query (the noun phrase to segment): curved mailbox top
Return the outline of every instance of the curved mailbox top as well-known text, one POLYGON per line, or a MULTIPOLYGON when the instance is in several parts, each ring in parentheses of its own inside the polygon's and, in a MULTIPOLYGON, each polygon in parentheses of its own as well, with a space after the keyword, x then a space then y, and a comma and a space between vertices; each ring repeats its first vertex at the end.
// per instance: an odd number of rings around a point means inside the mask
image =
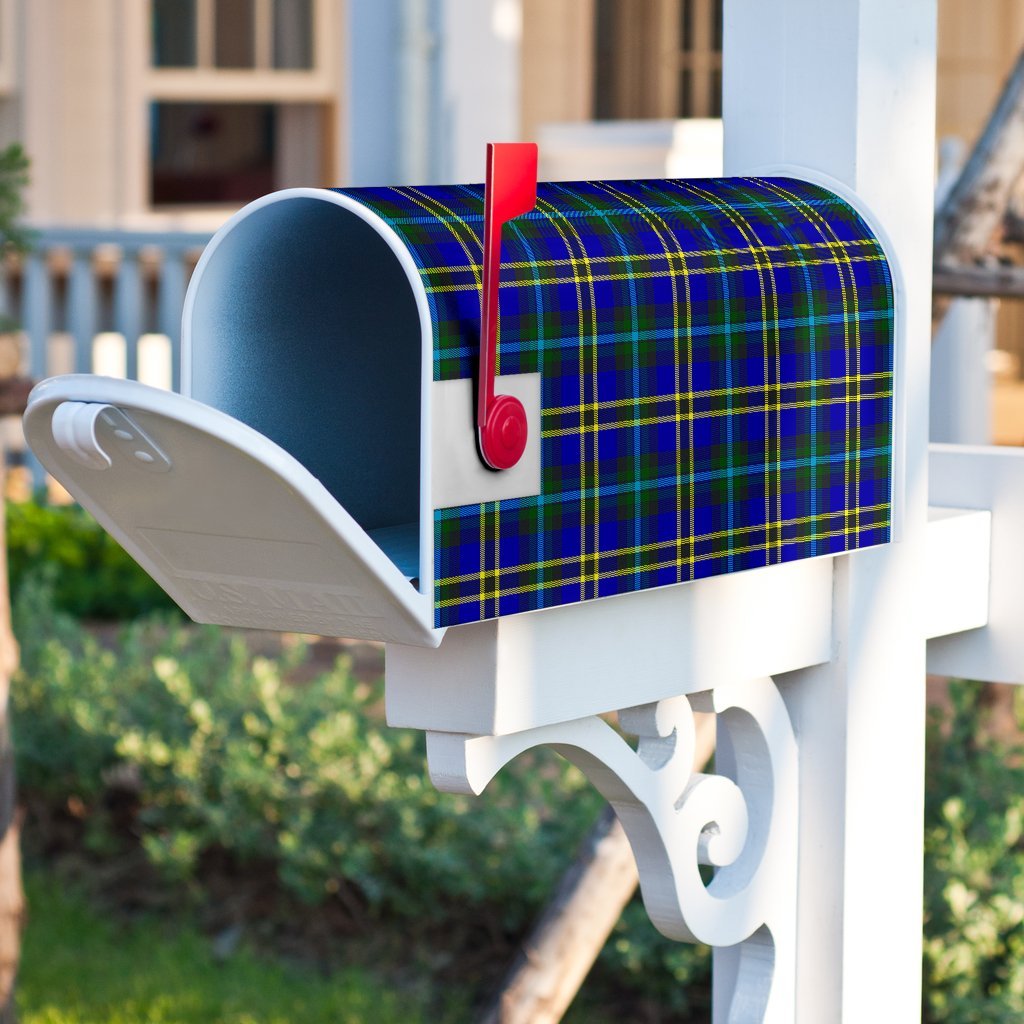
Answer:
MULTIPOLYGON (((894 296, 892 276, 880 242, 853 206, 820 186, 788 178, 540 183, 536 210, 509 222, 502 239, 498 374, 540 374, 540 489, 533 496, 436 508, 433 515, 436 624, 450 625, 884 543, 890 538, 893 410, 894 296)), ((396 232, 415 260, 430 307, 434 381, 473 377, 479 344, 482 187, 344 189, 344 194, 371 209, 396 232)))

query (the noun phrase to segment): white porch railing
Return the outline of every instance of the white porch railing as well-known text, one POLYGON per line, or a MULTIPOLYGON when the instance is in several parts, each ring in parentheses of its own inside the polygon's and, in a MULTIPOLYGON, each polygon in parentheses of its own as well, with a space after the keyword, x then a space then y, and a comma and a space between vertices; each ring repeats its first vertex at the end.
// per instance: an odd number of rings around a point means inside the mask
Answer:
POLYGON ((0 275, 0 310, 20 322, 24 338, 23 371, 37 380, 59 372, 103 372, 177 389, 180 384, 180 318, 188 279, 210 235, 197 233, 114 231, 72 228, 48 228, 37 231, 30 254, 7 263, 0 275))
MULTIPOLYGON (((0 311, 21 325, 21 372, 37 380, 59 373, 92 372, 132 379, 174 390, 180 390, 180 322, 186 287, 194 266, 210 235, 203 233, 129 231, 72 228, 37 229, 30 254, 0 263, 0 311)), ((3 439, 7 451, 25 450, 19 423, 4 424, 3 439)), ((40 467, 25 449, 36 487, 46 479, 40 467)))

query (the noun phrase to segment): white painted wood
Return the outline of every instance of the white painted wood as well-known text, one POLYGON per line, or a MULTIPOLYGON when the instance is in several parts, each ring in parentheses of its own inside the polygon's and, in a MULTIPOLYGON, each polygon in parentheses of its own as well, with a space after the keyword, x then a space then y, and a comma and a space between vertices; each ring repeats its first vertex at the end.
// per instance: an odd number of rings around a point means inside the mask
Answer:
POLYGON ((602 718, 590 717, 501 737, 428 732, 427 747, 431 778, 441 790, 478 794, 505 764, 532 746, 548 745, 578 766, 614 807, 634 848, 646 910, 660 931, 673 939, 707 942, 722 950, 731 986, 716 1009, 716 1018, 738 1024, 791 1024, 795 1017, 795 981, 798 748, 786 708, 771 678, 722 685, 713 690, 620 711, 621 728, 640 737, 635 752, 602 718), (695 730, 692 710, 717 712, 719 725, 718 769, 732 776, 692 773, 695 730), (715 865, 714 879, 705 887, 699 873, 699 864, 715 865))
MULTIPOLYGON (((930 507, 929 512, 927 543, 927 572, 922 595, 925 602, 925 635, 929 640, 985 626, 988 622, 992 515, 989 511, 930 507)), ((1024 600, 1024 577, 1020 597, 1024 600)))
POLYGON ((718 119, 689 118, 678 120, 616 120, 542 124, 537 133, 541 180, 613 180, 638 177, 714 177, 722 174, 722 122, 718 119))
POLYGON ((983 445, 991 443, 993 423, 993 385, 988 356, 995 349, 997 301, 983 298, 960 298, 952 301, 936 332, 932 348, 931 392, 929 409, 930 427, 929 437, 932 442, 983 445))
POLYGON ((1024 632, 1021 628, 1021 617, 1024 612, 1024 448, 933 445, 930 451, 930 491, 934 504, 991 510, 991 575, 987 626, 928 641, 928 672, 977 680, 1024 684, 1024 632))
POLYGON ((432 599, 414 588, 378 546, 312 475, 285 451, 255 431, 209 407, 174 394, 129 381, 74 375, 49 380, 34 390, 24 419, 26 436, 38 458, 192 617, 201 622, 437 645, 444 633, 433 628, 432 599), (115 419, 103 414, 112 405, 115 419))
MULTIPOLYGON (((433 106, 435 102, 432 78, 433 62, 438 42, 434 22, 438 15, 436 8, 422 0, 404 0, 399 4, 361 5, 376 10, 375 18, 394 17, 396 8, 399 12, 400 30, 396 32, 400 41, 398 48, 393 35, 386 43, 391 53, 383 58, 398 63, 397 81, 400 92, 397 113, 396 150, 394 163, 402 183, 419 184, 431 182, 431 147, 437 142, 432 136, 436 130, 433 106), (384 12, 391 7, 390 15, 384 12)), ((381 127, 379 120, 366 135, 379 135, 381 127)), ((367 18, 365 11, 358 14, 353 10, 349 17, 367 18)))
POLYGON ((826 662, 831 654, 832 559, 823 557, 452 628, 436 652, 391 644, 386 651, 387 717, 390 725, 432 730, 487 734, 505 734, 732 683, 736 681, 826 662))
POLYGON ((528 429, 526 447, 520 461, 513 467, 496 473, 482 462, 477 444, 475 379, 471 378, 434 381, 430 384, 432 416, 429 439, 432 451, 431 507, 436 509, 537 495, 541 492, 541 373, 496 376, 494 393, 514 395, 524 407, 528 429))
MULTIPOLYGON (((336 180, 354 186, 374 185, 384 182, 418 184, 433 180, 429 173, 413 178, 404 176, 406 163, 415 171, 429 167, 429 161, 418 147, 426 142, 418 136, 412 141, 401 136, 409 94, 405 90, 420 73, 415 63, 427 64, 431 38, 406 14, 423 5, 416 0, 404 0, 400 3, 344 3, 338 13, 342 26, 341 64, 343 68, 341 134, 345 161, 336 180)), ((417 97, 417 110, 421 102, 430 111, 430 94, 417 97)))
MULTIPOLYGON (((921 839, 924 738, 924 623, 919 586, 925 575, 927 472, 926 466, 935 67, 935 0, 861 0, 824 4, 817 0, 733 0, 725 6, 724 105, 726 173, 741 174, 770 163, 800 165, 828 174, 854 190, 885 227, 905 283, 898 344, 902 347, 897 383, 904 409, 905 494, 901 543, 835 560, 834 657, 831 664, 778 680, 792 715, 801 747, 797 1023, 849 1024, 878 1018, 880 993, 884 993, 886 1021, 920 1019, 921 839)), ((724 1021, 722 986, 716 982, 716 1021, 724 1021)), ((718 977, 728 981, 723 954, 715 954, 718 977)))
MULTIPOLYGON (((609 805, 590 830, 540 916, 521 945, 499 990, 495 993, 475 1024, 559 1024, 608 940, 639 882, 636 861, 622 823, 609 805)), ((712 714, 699 714, 695 716, 694 772, 704 772, 715 752, 716 717, 712 714)))

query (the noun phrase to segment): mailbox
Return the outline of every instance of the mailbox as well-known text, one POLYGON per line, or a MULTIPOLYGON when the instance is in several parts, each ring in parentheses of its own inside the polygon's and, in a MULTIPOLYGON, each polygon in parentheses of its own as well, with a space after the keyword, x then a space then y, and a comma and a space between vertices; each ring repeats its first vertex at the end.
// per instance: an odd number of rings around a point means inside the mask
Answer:
POLYGON ((179 396, 128 382, 81 375, 52 378, 35 389, 25 420, 28 441, 42 462, 196 620, 311 632, 436 646, 447 627, 881 544, 891 539, 895 288, 880 238, 852 203, 817 184, 781 177, 537 184, 534 208, 495 225, 498 288, 495 357, 480 379, 485 189, 478 185, 284 190, 240 211, 212 239, 191 280, 183 318, 183 391, 179 396), (496 397, 509 396, 522 411, 522 426, 500 428, 518 453, 506 469, 482 459, 477 414, 491 379, 496 397))

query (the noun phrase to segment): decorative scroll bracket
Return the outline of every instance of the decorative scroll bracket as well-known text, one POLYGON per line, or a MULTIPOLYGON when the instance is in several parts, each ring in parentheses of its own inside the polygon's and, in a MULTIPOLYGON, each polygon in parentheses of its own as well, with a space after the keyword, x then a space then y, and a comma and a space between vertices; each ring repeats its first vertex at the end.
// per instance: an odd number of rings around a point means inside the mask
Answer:
POLYGON ((797 744, 787 709, 773 680, 767 677, 619 711, 620 726, 639 739, 636 751, 604 720, 595 716, 500 736, 427 732, 427 751, 431 779, 440 790, 478 795, 501 768, 527 749, 548 745, 579 767, 615 809, 622 822, 636 857, 645 906, 655 926, 669 938, 707 943, 715 947, 715 1024, 790 1024, 795 1018, 795 969, 798 787, 797 744), (717 775, 692 772, 695 737, 694 710, 718 714, 717 775), (701 864, 714 866, 714 878, 706 885, 700 874, 701 864))

